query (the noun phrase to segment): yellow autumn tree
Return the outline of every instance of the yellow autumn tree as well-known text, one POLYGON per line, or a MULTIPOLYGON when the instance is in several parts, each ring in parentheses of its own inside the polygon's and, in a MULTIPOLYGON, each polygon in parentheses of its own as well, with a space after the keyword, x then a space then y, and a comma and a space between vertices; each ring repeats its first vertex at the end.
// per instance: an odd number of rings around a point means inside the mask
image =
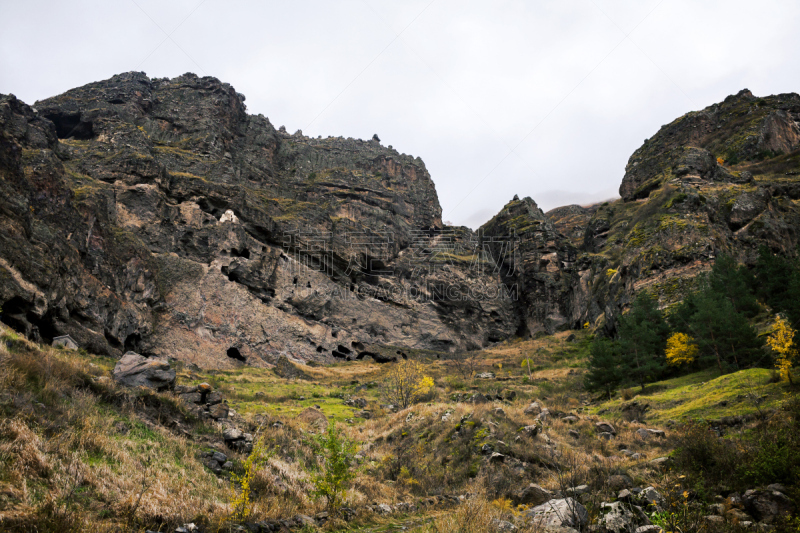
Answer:
POLYGON ((429 376, 425 375, 425 368, 420 362, 411 360, 403 360, 391 366, 383 383, 383 395, 388 402, 405 408, 421 400, 433 390, 435 381, 429 376))
POLYGON ((698 352, 698 347, 690 336, 686 334, 677 332, 671 335, 668 339, 665 353, 668 364, 674 366, 680 366, 684 364, 688 364, 694 361, 698 352))
POLYGON ((779 317, 773 326, 773 330, 767 338, 767 343, 776 355, 775 366, 779 371, 782 378, 788 380, 790 384, 793 384, 792 377, 792 372, 793 362, 798 358, 798 349, 794 341, 796 332, 784 317, 779 317))

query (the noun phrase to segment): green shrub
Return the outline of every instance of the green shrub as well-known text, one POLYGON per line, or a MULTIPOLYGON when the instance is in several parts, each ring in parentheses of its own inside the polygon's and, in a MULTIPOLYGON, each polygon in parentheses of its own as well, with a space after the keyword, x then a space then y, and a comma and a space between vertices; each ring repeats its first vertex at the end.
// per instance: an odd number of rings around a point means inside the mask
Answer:
POLYGON ((353 463, 357 446, 355 441, 348 439, 336 425, 333 421, 328 427, 326 431, 312 438, 311 446, 315 454, 322 457, 322 464, 310 473, 314 489, 312 494, 316 497, 322 497, 326 499, 328 509, 333 512, 339 508, 345 493, 356 473, 353 463))

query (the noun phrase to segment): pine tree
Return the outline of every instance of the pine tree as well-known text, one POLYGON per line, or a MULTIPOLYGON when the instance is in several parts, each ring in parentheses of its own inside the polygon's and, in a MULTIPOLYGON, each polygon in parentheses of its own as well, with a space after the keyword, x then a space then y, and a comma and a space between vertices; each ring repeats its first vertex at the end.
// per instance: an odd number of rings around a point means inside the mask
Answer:
POLYGON ((782 256, 774 254, 766 247, 759 248, 759 257, 754 268, 756 292, 757 296, 761 298, 776 312, 784 313, 789 321, 790 325, 794 328, 800 327, 800 261, 796 258, 782 256))
POLYGON ((669 329, 662 312, 657 308, 657 300, 645 292, 640 292, 634 301, 629 312, 621 317, 618 330, 620 350, 624 374, 629 382, 639 385, 644 390, 645 383, 655 381, 665 369, 664 352, 669 329))
POLYGON ((758 338, 756 331, 742 314, 736 312, 732 303, 727 298, 719 296, 710 291, 706 291, 696 296, 693 303, 696 309, 688 321, 688 333, 695 338, 701 354, 700 362, 703 367, 712 366, 715 361, 721 375, 730 368, 739 369, 760 363, 764 357, 763 344, 758 338))
POLYGON ((607 339, 597 339, 591 344, 588 365, 588 371, 584 379, 584 386, 591 392, 603 392, 606 397, 610 398, 622 381, 622 372, 617 344, 607 339))
POLYGON ((739 266, 731 256, 723 255, 718 257, 713 266, 709 278, 710 289, 715 295, 728 299, 736 313, 740 313, 748 318, 754 317, 759 311, 758 301, 751 288, 754 284, 753 277, 745 265, 739 266))

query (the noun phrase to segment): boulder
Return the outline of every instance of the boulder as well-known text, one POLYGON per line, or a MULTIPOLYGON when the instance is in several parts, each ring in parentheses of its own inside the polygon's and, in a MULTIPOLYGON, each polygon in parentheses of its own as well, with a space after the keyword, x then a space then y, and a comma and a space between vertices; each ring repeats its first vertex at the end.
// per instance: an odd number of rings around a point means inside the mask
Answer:
POLYGON ((297 420, 317 429, 322 430, 326 429, 329 423, 327 417, 320 411, 314 408, 310 407, 304 410, 297 416, 297 420))
POLYGON ((223 403, 212 405, 209 409, 209 416, 214 419, 218 420, 227 419, 230 413, 229 407, 223 403))
POLYGON ((633 533, 662 533, 663 529, 657 525, 652 524, 638 527, 633 533))
POLYGON ((158 390, 170 389, 174 386, 176 373, 165 359, 153 358, 147 358, 134 352, 126 352, 114 367, 113 376, 116 381, 125 386, 136 387, 141 386, 158 390))
POLYGON ((223 431, 223 439, 226 441, 233 441, 243 439, 243 432, 236 428, 228 428, 223 431))
POLYGON ((495 379, 495 374, 491 372, 483 372, 485 373, 480 373, 475 376, 478 379, 495 379))
POLYGON ((564 422, 569 423, 571 424, 576 422, 579 421, 579 417, 572 415, 568 415, 570 416, 566 416, 561 419, 564 422))
POLYGON ((580 433, 576 430, 570 429, 568 433, 570 437, 576 439, 580 438, 580 433))
POLYGON ((640 501, 660 512, 662 511, 666 504, 664 497, 653 487, 649 486, 642 490, 638 496, 640 501))
POLYGON ((532 424, 534 425, 529 425, 522 428, 523 433, 530 437, 534 437, 539 434, 541 430, 541 426, 538 424, 532 424))
POLYGON ((489 401, 487 397, 484 395, 478 392, 476 392, 471 398, 472 403, 479 404, 487 403, 489 401))
POLYGON ((214 392, 210 392, 205 395, 205 403, 210 405, 214 405, 222 402, 223 398, 221 392, 216 391, 214 392))
POLYGON ((611 476, 607 479, 606 484, 610 490, 616 491, 620 491, 624 489, 628 489, 632 487, 633 483, 632 479, 628 476, 624 474, 617 474, 611 476))
POLYGON ((743 501, 745 509, 752 517, 761 522, 771 522, 777 517, 789 515, 795 510, 795 504, 788 497, 781 492, 777 491, 761 490, 747 490, 743 496, 743 501))
POLYGON ((345 401, 345 405, 362 409, 366 408, 368 403, 366 399, 362 398, 351 398, 345 401))
POLYGON ((636 434, 643 440, 647 440, 652 437, 664 438, 666 435, 663 430, 655 429, 651 429, 641 428, 636 430, 636 434))
POLYGON ((275 363, 274 372, 280 377, 287 379, 295 379, 310 380, 311 378, 288 359, 285 355, 281 355, 275 363))
POLYGON ((597 521, 600 527, 599 531, 606 533, 634 533, 639 526, 651 524, 649 520, 641 508, 617 501, 619 502, 608 503, 604 502, 600 505, 601 518, 597 521))
POLYGON ((536 506, 551 500, 553 496, 552 492, 551 492, 537 484, 531 483, 514 496, 514 503, 517 505, 521 505, 536 506))
POLYGON ((516 400, 517 396, 517 395, 516 391, 512 390, 504 390, 500 391, 499 396, 504 400, 508 401, 512 401, 516 400))
POLYGON ((590 491, 590 487, 585 484, 578 486, 567 488, 565 492, 568 495, 573 496, 577 496, 588 493, 590 491))
POLYGON ((542 408, 540 404, 537 402, 533 402, 523 410, 524 414, 529 415, 538 415, 542 412, 542 408))
POLYGON ((616 434, 616 430, 613 425, 607 422, 599 422, 594 425, 599 433, 607 433, 616 434))
POLYGON ((588 512, 584 506, 572 498, 565 498, 561 499, 552 499, 527 511, 526 516, 530 519, 534 526, 539 528, 552 526, 563 527, 570 527, 581 530, 588 524, 589 517, 588 512))
POLYGON ((202 403, 202 397, 200 393, 196 392, 192 392, 186 393, 179 394, 179 398, 188 404, 198 404, 202 403))

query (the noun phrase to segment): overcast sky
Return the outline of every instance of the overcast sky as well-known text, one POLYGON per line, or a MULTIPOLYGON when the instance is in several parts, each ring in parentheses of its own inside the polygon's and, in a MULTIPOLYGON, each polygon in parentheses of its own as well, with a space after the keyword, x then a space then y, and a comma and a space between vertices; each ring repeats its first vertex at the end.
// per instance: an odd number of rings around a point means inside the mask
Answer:
POLYGON ((398 151, 422 157, 436 184, 445 220, 475 228, 493 215, 515 195, 532 196, 544 210, 571 203, 589 203, 615 197, 629 155, 662 126, 688 111, 700 109, 746 87, 759 96, 800 90, 800 1, 583 0, 420 0, 287 1, 159 0, 70 1, 0 0, 0 90, 30 103, 121 72, 137 70, 154 77, 173 77, 189 71, 219 78, 246 95, 249 113, 266 115, 274 125, 316 136, 337 135, 368 139, 375 133, 398 151))

